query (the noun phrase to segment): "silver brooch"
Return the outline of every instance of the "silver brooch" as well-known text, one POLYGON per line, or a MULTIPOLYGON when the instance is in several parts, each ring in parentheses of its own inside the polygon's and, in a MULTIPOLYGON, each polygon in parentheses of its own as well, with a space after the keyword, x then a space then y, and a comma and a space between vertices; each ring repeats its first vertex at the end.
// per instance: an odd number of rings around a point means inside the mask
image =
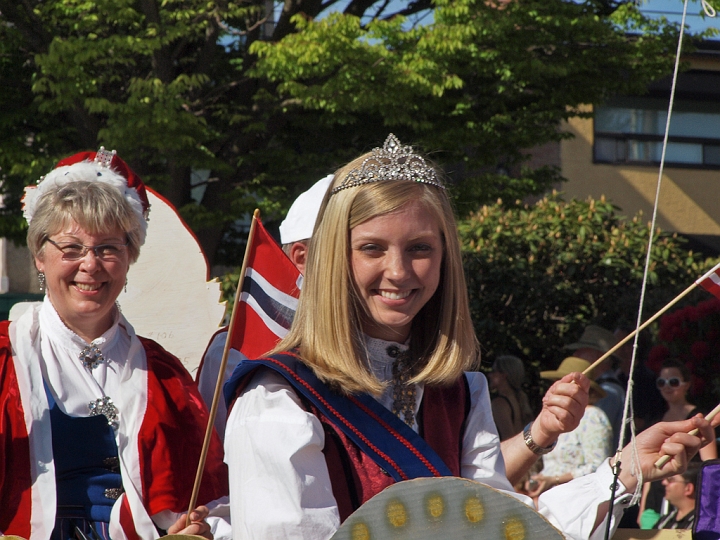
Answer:
POLYGON ((85 346, 79 355, 79 358, 84 367, 92 370, 105 361, 103 354, 99 347, 94 344, 85 346))
POLYGON ((117 500, 124 493, 124 489, 121 487, 117 487, 119 488, 107 488, 104 490, 104 494, 106 498, 113 500, 117 500))
POLYGON ((114 428, 118 428, 118 410, 113 403, 112 398, 105 396, 89 403, 90 416, 105 415, 109 425, 114 428))
POLYGON ((390 180, 418 182, 435 186, 441 189, 445 189, 434 168, 426 163, 423 157, 414 153, 411 146, 403 146, 392 132, 387 138, 382 148, 374 148, 371 155, 363 161, 360 167, 349 172, 343 182, 332 190, 330 194, 334 194, 344 189, 375 182, 390 180))

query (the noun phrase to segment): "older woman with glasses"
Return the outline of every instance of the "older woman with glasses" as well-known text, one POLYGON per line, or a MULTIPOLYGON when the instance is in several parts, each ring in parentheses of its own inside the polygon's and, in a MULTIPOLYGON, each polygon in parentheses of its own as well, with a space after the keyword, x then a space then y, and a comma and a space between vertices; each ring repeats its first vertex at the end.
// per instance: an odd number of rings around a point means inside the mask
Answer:
MULTIPOLYGON (((666 404, 666 410, 656 418, 657 422, 684 420, 692 417, 701 412, 696 406, 688 401, 687 396, 691 381, 691 372, 684 363, 674 359, 668 359, 663 362, 656 384, 666 404)), ((660 482, 652 482, 644 486, 640 509, 641 526, 648 529, 654 525, 653 521, 663 513, 662 503, 664 496, 664 485, 660 482)), ((701 449, 696 459, 703 461, 718 458, 717 443, 713 441, 701 449)))
MULTIPOLYGON (((175 357, 150 340, 138 337, 115 301, 125 285, 129 266, 136 261, 145 238, 149 206, 142 181, 113 153, 102 150, 74 155, 64 160, 35 187, 25 189, 24 213, 29 225, 27 241, 46 294, 43 302, 26 310, 15 321, 0 324, 0 533, 32 539, 155 539, 166 532, 226 536, 230 527, 222 518, 208 517, 209 509, 201 505, 186 517, 208 414, 189 374, 175 357)), ((218 438, 212 444, 199 498, 203 505, 227 495, 227 475, 218 438)))

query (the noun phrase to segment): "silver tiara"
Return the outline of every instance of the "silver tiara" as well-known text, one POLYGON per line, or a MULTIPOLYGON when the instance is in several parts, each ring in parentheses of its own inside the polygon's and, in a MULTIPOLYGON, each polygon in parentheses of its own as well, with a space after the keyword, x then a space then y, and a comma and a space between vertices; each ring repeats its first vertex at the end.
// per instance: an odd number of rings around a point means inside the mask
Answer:
POLYGON ((391 133, 387 138, 382 148, 374 148, 371 155, 363 161, 360 167, 350 171, 340 185, 332 189, 331 194, 334 194, 344 189, 374 182, 392 180, 417 182, 432 185, 445 190, 445 186, 441 182, 436 171, 420 156, 414 153, 411 146, 403 146, 397 138, 391 133))
POLYGON ((103 168, 110 168, 111 163, 116 154, 116 150, 109 151, 105 150, 105 146, 101 146, 97 152, 94 161, 98 165, 103 168))

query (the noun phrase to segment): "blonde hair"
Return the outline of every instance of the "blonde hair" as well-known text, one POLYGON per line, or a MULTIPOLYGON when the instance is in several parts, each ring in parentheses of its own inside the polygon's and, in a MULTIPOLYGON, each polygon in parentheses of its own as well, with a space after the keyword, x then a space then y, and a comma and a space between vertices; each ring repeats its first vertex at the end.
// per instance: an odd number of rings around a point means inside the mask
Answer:
POLYGON ((64 185, 43 195, 39 201, 27 233, 27 245, 33 257, 42 258, 46 240, 63 229, 70 221, 74 221, 87 232, 94 234, 115 230, 123 231, 127 236, 129 261, 132 265, 139 256, 141 243, 142 227, 137 215, 130 204, 114 186, 101 182, 75 181, 64 185))
MULTIPOLYGON (((451 203, 445 191, 435 186, 409 181, 382 180, 326 194, 309 245, 307 270, 297 311, 290 331, 272 352, 286 351, 298 348, 301 357, 320 379, 346 393, 365 392, 380 394, 385 386, 372 373, 368 366, 363 336, 362 321, 367 309, 355 288, 350 260, 350 230, 375 217, 395 212, 409 202, 418 200, 438 224, 443 240, 443 252, 440 283, 435 293, 414 318, 411 331, 410 350, 417 363, 411 383, 451 384, 479 358, 479 346, 472 327, 458 237, 451 203)), ((332 187, 340 185, 350 171, 358 167, 369 154, 364 154, 335 173, 332 187)))

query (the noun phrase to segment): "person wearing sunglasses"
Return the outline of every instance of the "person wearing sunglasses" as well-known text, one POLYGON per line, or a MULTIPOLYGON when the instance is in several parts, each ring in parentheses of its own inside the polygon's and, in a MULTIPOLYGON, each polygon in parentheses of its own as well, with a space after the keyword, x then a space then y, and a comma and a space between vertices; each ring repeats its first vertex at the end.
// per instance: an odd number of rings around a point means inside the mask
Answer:
MULTIPOLYGON (((691 372, 684 363, 672 358, 664 361, 656 381, 656 385, 665 401, 666 409, 656 418, 657 422, 684 420, 704 411, 700 411, 697 407, 688 400, 687 395, 690 388, 691 372)), ((645 484, 641 501, 639 522, 642 528, 651 528, 660 516, 664 514, 663 501, 665 497, 665 487, 660 481, 645 484)), ((713 441, 700 450, 695 459, 702 461, 717 458, 717 443, 713 441)))

